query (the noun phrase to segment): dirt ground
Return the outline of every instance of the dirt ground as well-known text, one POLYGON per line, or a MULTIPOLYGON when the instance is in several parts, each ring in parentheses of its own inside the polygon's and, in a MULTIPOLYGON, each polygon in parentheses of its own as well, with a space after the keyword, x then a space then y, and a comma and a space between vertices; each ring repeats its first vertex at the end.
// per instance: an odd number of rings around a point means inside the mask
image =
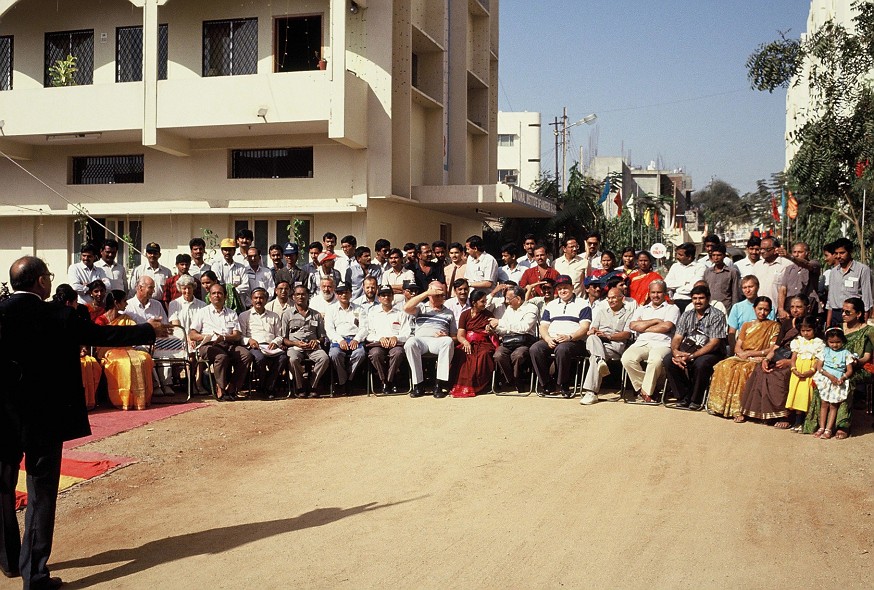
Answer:
MULTIPOLYGON (((872 417, 857 412, 857 435, 845 441, 824 441, 751 423, 737 425, 705 414, 604 402, 586 408, 574 400, 485 396, 469 399, 352 398, 215 404, 82 447, 87 450, 134 457, 140 461, 61 495, 51 569, 72 588, 727 588, 874 588, 874 506, 872 417)), ((0 590, 20 587, 20 582, 0 578, 0 590)))

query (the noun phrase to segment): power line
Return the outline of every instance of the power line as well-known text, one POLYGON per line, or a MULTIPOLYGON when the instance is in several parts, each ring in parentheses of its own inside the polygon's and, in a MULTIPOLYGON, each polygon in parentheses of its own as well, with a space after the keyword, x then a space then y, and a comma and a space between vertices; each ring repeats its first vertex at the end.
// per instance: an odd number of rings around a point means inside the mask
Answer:
POLYGON ((744 92, 747 90, 734 90, 724 92, 685 98, 672 101, 635 106, 616 109, 602 110, 597 111, 600 113, 606 113, 623 112, 648 108, 673 105, 716 97, 723 96, 744 92))

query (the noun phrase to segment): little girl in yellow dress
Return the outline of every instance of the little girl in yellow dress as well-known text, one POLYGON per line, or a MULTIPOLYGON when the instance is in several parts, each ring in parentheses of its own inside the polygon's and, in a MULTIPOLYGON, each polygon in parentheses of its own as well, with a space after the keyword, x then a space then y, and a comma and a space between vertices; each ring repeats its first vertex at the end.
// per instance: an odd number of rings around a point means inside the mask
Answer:
POLYGON ((801 432, 812 394, 812 378, 816 371, 816 356, 821 353, 825 346, 824 341, 816 336, 817 322, 815 316, 807 316, 802 319, 799 329, 799 335, 790 343, 792 366, 786 406, 790 414, 795 414, 794 423, 792 430, 796 432, 801 432))

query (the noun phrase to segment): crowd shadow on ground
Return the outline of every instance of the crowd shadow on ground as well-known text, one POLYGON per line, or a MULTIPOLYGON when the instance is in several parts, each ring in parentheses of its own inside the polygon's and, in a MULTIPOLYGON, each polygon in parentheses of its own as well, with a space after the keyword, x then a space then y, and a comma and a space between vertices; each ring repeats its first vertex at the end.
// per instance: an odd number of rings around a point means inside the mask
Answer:
POLYGON ((114 549, 91 556, 51 564, 52 571, 73 568, 93 567, 111 564, 119 564, 112 568, 69 582, 65 579, 65 588, 82 588, 123 578, 167 563, 201 555, 219 554, 253 542, 288 533, 329 524, 353 516, 418 500, 427 496, 419 497, 383 504, 372 502, 344 509, 338 507, 318 508, 295 517, 235 525, 169 537, 148 542, 138 547, 114 549))

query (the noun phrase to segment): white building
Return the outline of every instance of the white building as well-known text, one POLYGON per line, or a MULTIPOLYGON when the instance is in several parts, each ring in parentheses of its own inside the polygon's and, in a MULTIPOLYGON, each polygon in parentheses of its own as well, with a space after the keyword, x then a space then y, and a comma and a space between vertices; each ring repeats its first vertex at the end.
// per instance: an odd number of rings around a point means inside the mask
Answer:
MULTIPOLYGON (((166 264, 176 252, 188 252, 188 241, 208 228, 221 239, 246 226, 254 230, 259 247, 288 240, 291 220, 301 220, 306 240, 319 239, 325 231, 355 235, 363 245, 385 236, 395 244, 423 239, 462 239, 481 230, 483 220, 491 216, 550 216, 555 206, 523 191, 497 183, 498 0, 287 0, 283 2, 148 0, 79 0, 74 4, 52 0, 0 0, 0 150, 16 162, 0 157, 0 266, 6 268, 18 255, 35 254, 45 258, 56 273, 77 257, 76 203, 116 233, 130 235, 138 247, 152 240, 162 244, 166 264), (78 59, 74 86, 53 87, 48 68, 71 53, 78 59)), ((90 222, 93 238, 104 238, 104 230, 90 222)))
MULTIPOLYGON (((786 126, 785 143, 786 147, 785 162, 787 170, 799 147, 791 139, 794 132, 802 127, 807 120, 810 108, 810 97, 809 88, 805 82, 809 75, 809 63, 805 63, 802 71, 800 84, 791 83, 787 90, 786 103, 786 126)), ((853 8, 853 3, 849 0, 811 0, 806 32, 800 36, 802 40, 820 28, 825 22, 832 20, 850 30, 855 30, 853 19, 857 13, 853 8)))
POLYGON ((498 112, 497 182, 504 182, 507 176, 516 177, 516 184, 524 188, 530 188, 540 175, 541 137, 541 114, 537 112, 498 112))

